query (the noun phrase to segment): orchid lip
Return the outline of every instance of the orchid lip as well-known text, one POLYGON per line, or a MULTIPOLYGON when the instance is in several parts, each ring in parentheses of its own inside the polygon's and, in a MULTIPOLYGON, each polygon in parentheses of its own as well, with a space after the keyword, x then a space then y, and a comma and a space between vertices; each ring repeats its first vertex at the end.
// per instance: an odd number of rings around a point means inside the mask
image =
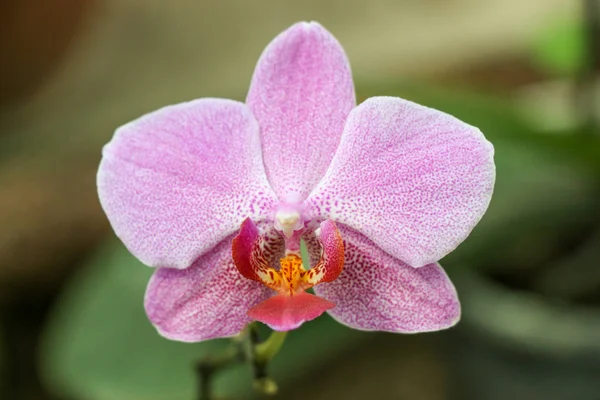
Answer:
MULTIPOLYGON (((335 224, 331 221, 324 222, 325 229, 320 228, 318 238, 323 249, 320 260, 313 268, 306 270, 303 265, 301 256, 295 245, 299 240, 299 234, 294 234, 292 239, 286 238, 285 257, 279 259, 281 267, 277 270, 270 266, 267 245, 256 226, 250 219, 246 219, 242 224, 239 235, 234 239, 232 247, 234 261, 240 273, 247 278, 260 282, 279 293, 292 295, 309 288, 324 280, 330 281, 336 278, 342 270, 344 262, 344 246, 340 235, 335 224), (290 242, 295 242, 292 248, 290 242)), ((295 220, 296 216, 292 215, 291 219, 295 220)))
MULTIPOLYGON (((242 224, 238 236, 233 239, 232 252, 234 263, 242 276, 261 283, 276 292, 273 296, 249 310, 247 315, 252 319, 263 322, 275 329, 288 330, 298 326, 303 322, 316 318, 326 310, 333 308, 335 304, 319 297, 308 294, 306 290, 322 282, 330 282, 336 279, 341 272, 344 264, 344 245, 340 234, 334 222, 330 220, 321 223, 321 233, 317 238, 321 247, 321 258, 311 269, 305 269, 300 254, 296 251, 302 232, 295 231, 290 238, 285 238, 285 256, 279 259, 280 269, 272 267, 273 255, 267 236, 263 235, 249 217, 242 224)), ((291 223, 295 220, 296 216, 292 214, 291 223)), ((298 212, 296 223, 301 220, 298 212)))

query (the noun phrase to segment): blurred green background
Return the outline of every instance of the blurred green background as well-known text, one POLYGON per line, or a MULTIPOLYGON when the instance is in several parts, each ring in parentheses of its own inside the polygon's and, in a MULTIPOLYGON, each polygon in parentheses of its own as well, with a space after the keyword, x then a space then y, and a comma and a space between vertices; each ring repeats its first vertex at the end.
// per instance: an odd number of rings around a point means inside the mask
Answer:
MULTIPOLYGON (((530 0, 370 0, 249 1, 239 0, 5 0, 0 9, 0 399, 82 400, 193 399, 197 390, 193 364, 205 354, 217 354, 225 341, 186 345, 161 339, 143 314, 143 293, 151 271, 133 258, 114 237, 96 198, 95 177, 101 149, 117 126, 163 105, 206 96, 244 99, 255 62, 266 44, 278 33, 299 20, 318 20, 343 43, 353 67, 359 100, 375 95, 399 96, 449 112, 481 129, 496 147, 497 183, 490 209, 468 240, 442 262, 456 285, 463 304, 462 323, 449 331, 411 336, 353 331, 324 316, 293 332, 270 369, 280 385, 280 399, 558 400, 563 399, 597 400, 600 395, 600 19, 598 1, 530 0)), ((248 368, 241 366, 218 376, 217 393, 232 399, 254 399, 248 368)))

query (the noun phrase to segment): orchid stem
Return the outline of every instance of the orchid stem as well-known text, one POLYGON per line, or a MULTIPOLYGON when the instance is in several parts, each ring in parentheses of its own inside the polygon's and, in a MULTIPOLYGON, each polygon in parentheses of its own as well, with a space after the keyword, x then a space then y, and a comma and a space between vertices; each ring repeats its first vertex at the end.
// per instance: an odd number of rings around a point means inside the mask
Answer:
POLYGON ((286 336, 286 332, 273 331, 269 337, 264 342, 260 342, 257 329, 255 325, 251 325, 249 331, 249 347, 248 356, 254 372, 254 389, 266 395, 273 395, 277 393, 278 389, 276 382, 268 376, 267 369, 268 364, 281 348, 286 336))
POLYGON ((255 348, 255 356, 257 361, 266 364, 278 353, 284 342, 288 332, 273 331, 267 340, 262 343, 258 344, 255 348))
POLYGON ((278 352, 282 346, 285 340, 286 332, 281 332, 273 331, 265 341, 261 341, 255 324, 250 324, 238 337, 233 339, 232 345, 220 356, 209 356, 200 361, 197 366, 197 372, 199 383, 199 400, 214 400, 213 389, 213 379, 215 374, 221 370, 235 364, 246 362, 250 364, 252 368, 254 376, 254 388, 262 394, 271 395, 275 394, 278 389, 274 380, 268 376, 267 369, 269 363, 278 352))
POLYGON ((239 343, 233 343, 221 356, 213 356, 207 357, 200 361, 197 366, 197 371, 199 382, 199 400, 214 400, 213 393, 213 380, 215 373, 231 365, 242 362, 245 360, 244 354, 239 343))

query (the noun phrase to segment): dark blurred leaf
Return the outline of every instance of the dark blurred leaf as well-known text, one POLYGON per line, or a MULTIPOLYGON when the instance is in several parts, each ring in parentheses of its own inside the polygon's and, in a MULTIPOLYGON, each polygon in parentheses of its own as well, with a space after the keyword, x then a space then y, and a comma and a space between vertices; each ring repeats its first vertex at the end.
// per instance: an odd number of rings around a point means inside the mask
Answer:
POLYGON ((0 326, 0 393, 3 393, 5 382, 5 364, 3 347, 4 345, 3 328, 4 327, 0 326))
MULTIPOLYGON (((76 279, 72 281, 58 306, 45 338, 42 357, 43 372, 50 387, 60 395, 93 400, 164 399, 194 399, 196 381, 193 366, 203 355, 219 352, 227 343, 224 339, 197 344, 188 344, 173 342, 160 337, 148 321, 143 310, 144 291, 152 270, 142 265, 116 240, 111 240, 76 279)), ((271 368, 274 377, 283 385, 297 379, 299 374, 349 348, 365 335, 343 327, 327 317, 323 317, 291 333, 282 351, 275 359, 271 368)), ((222 375, 217 382, 217 392, 246 399, 252 391, 250 372, 247 368, 236 368, 222 375)))
POLYGON ((537 279, 535 283, 534 290, 538 293, 552 297, 571 300, 585 300, 589 297, 591 299, 595 293, 595 298, 600 299, 600 268, 598 268, 598 260, 600 260, 600 230, 597 230, 580 242, 580 245, 567 257, 560 259, 548 267, 537 279))

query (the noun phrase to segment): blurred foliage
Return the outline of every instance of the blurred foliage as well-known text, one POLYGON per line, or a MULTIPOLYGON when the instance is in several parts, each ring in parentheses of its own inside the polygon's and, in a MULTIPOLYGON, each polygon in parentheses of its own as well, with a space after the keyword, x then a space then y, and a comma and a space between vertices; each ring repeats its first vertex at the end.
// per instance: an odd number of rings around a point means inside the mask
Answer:
MULTIPOLYGON (((591 304, 600 304, 600 268, 598 268, 598 260, 600 260, 600 219, 596 212, 596 229, 583 239, 573 252, 551 264, 539 277, 535 284, 535 291, 547 296, 591 304)), ((600 332, 598 328, 594 333, 600 332)))
MULTIPOLYGON (((505 98, 493 97, 486 93, 468 92, 455 88, 428 87, 418 83, 409 84, 403 82, 391 84, 386 79, 368 80, 364 86, 358 85, 357 92, 362 95, 359 100, 374 96, 398 96, 447 112, 468 123, 481 129, 495 147, 506 145, 518 148, 517 150, 539 155, 545 158, 552 158, 559 162, 571 164, 581 172, 586 173, 591 172, 600 177, 600 136, 593 132, 581 130, 567 131, 550 135, 545 132, 539 132, 519 117, 514 103, 505 98)), ((496 150, 496 159, 503 156, 496 150)), ((507 163, 511 163, 507 156, 507 163)))
POLYGON ((4 344, 3 329, 3 328, 0 324, 0 393, 2 393, 4 389, 5 381, 5 358, 3 348, 4 344))
MULTIPOLYGON (((56 310, 45 339, 43 357, 44 374, 51 387, 59 393, 92 400, 135 399, 192 399, 196 383, 192 365, 204 355, 220 351, 224 341, 214 341, 198 344, 186 344, 171 342, 160 337, 147 321, 143 308, 144 289, 152 271, 130 256, 123 246, 112 239, 68 287, 56 310)), ((387 82, 372 82, 357 89, 365 97, 373 95, 387 95, 400 96, 450 113, 480 128, 496 148, 497 180, 495 194, 488 213, 469 239, 447 260, 451 265, 470 264, 474 259, 480 263, 503 253, 503 241, 514 240, 529 226, 535 226, 532 235, 554 230, 547 224, 569 224, 573 217, 569 210, 579 210, 584 215, 595 205, 594 192, 600 171, 600 147, 593 136, 568 134, 557 136, 540 135, 518 120, 509 103, 483 96, 423 88, 416 85, 391 85, 387 82), (533 219, 545 222, 539 226, 532 223, 533 219)), ((282 386, 296 384, 299 377, 314 365, 323 364, 341 352, 349 351, 368 335, 345 328, 325 316, 293 332, 271 367, 274 377, 282 386)), ((243 367, 224 373, 217 382, 217 392, 246 399, 251 387, 249 371, 243 367)))
POLYGON ((580 72, 585 58, 585 36, 584 27, 581 20, 570 19, 572 20, 557 20, 550 24, 543 30, 539 34, 536 41, 533 43, 532 54, 533 60, 542 71, 546 72, 552 76, 565 77, 572 77, 580 72))

